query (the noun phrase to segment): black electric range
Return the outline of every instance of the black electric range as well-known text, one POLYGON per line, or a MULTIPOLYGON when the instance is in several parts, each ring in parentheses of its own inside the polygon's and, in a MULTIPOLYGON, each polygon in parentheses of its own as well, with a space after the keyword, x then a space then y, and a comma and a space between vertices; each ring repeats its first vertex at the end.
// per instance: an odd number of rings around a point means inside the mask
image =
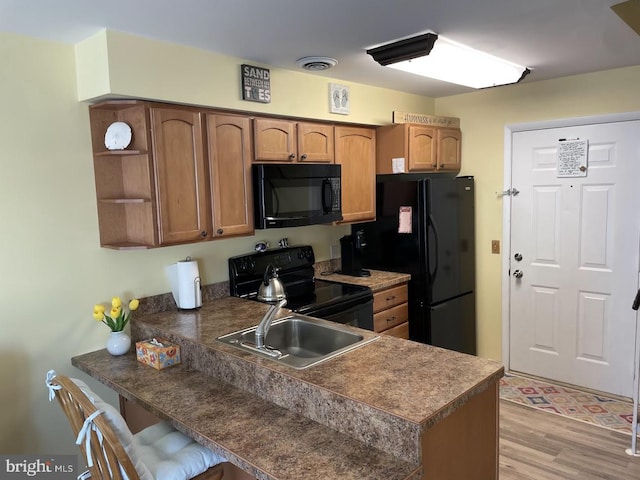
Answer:
POLYGON ((362 286, 315 279, 314 268, 315 258, 312 246, 296 246, 249 253, 229 258, 229 271, 230 295, 255 300, 266 269, 272 263, 278 270, 278 275, 284 286, 287 297, 286 307, 298 313, 373 330, 373 296, 370 288, 362 286))

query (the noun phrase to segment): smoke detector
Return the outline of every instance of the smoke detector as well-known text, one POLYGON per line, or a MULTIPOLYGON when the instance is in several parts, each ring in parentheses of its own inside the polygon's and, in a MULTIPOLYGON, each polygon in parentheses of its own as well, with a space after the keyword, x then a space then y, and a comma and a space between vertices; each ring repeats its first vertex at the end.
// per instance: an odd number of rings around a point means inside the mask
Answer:
POLYGON ((307 56, 309 57, 304 57, 297 60, 296 63, 299 67, 305 69, 305 70, 318 71, 326 70, 334 66, 338 63, 336 59, 328 57, 318 56, 307 56))

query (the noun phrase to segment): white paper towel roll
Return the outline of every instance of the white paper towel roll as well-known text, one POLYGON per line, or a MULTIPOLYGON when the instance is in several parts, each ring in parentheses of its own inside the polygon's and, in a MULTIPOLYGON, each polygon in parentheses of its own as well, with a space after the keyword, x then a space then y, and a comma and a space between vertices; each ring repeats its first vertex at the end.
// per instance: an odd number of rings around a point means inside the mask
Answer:
POLYGON ((197 261, 193 260, 187 256, 187 260, 178 262, 165 268, 170 284, 173 296, 177 306, 181 309, 192 309, 200 307, 202 303, 201 296, 201 284, 197 261))

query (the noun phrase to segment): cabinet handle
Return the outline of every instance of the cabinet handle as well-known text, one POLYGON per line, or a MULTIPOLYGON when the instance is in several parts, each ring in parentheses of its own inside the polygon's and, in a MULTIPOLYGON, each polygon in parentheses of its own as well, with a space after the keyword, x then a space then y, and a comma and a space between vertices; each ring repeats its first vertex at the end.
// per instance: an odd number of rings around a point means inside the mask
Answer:
POLYGON ((204 238, 207 236, 207 231, 202 231, 200 234, 201 237, 204 238))
POLYGON ((294 160, 296 158, 296 154, 292 153, 289 155, 289 159, 292 160, 294 160))
POLYGON ((432 164, 432 166, 433 168, 437 168, 437 164, 432 164))
POLYGON ((221 228, 220 228, 215 232, 219 235, 222 235, 224 232, 225 231, 221 228))
POLYGON ((395 320, 395 316, 389 318, 388 317, 387 322, 391 322, 395 320))
POLYGON ((307 159, 307 154, 303 154, 301 157, 302 162, 303 161, 307 159))
POLYGON ((394 295, 390 297, 387 297, 386 299, 387 303, 389 301, 395 300, 394 299, 397 297, 394 295))
POLYGON ((445 164, 444 166, 444 163, 441 163, 440 166, 440 168, 444 168, 445 164))

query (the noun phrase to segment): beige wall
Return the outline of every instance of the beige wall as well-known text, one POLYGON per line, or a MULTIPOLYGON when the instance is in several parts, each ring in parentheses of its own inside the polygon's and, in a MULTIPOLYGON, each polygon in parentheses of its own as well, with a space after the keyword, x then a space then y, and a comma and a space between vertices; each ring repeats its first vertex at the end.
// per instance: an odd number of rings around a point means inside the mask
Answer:
POLYGON ((475 176, 476 180, 477 296, 478 352, 480 356, 501 359, 501 255, 491 255, 491 239, 502 240, 503 200, 495 195, 503 189, 504 147, 504 130, 506 125, 520 123, 640 110, 640 66, 633 67, 564 78, 557 80, 503 87, 440 99, 436 99, 436 114, 460 117, 463 134, 462 149, 462 173, 475 176))
MULTIPOLYGON (((286 235, 292 244, 312 244, 320 261, 329 258, 329 245, 338 243, 349 227, 316 226, 261 232, 254 236, 144 251, 116 251, 99 248, 99 243, 87 104, 77 100, 111 93, 180 102, 363 123, 388 123, 394 110, 432 113, 434 100, 382 89, 352 84, 352 114, 346 117, 328 114, 328 84, 332 79, 272 69, 274 97, 269 106, 239 101, 239 60, 115 33, 98 36, 76 48, 69 46, 0 32, 0 105, 0 222, 0 453, 78 453, 69 428, 58 406, 48 402, 43 379, 48 368, 87 379, 69 363, 72 356, 104 347, 109 330, 93 320, 91 313, 95 302, 107 302, 114 294, 127 298, 153 295, 169 291, 163 267, 189 255, 198 260, 204 284, 227 280, 227 257, 250 251, 257 240, 266 239, 274 243, 286 235)), ((112 403, 117 400, 113 393, 89 379, 90 386, 112 403)))
POLYGON ((284 70, 253 62, 169 43, 151 40, 115 31, 104 31, 78 44, 76 48, 79 83, 79 99, 84 101, 103 96, 126 96, 241 110, 305 117, 342 122, 373 124, 390 124, 393 111, 433 113, 434 99, 307 74, 301 70, 284 70), (240 92, 240 66, 244 63, 270 68, 272 102, 267 104, 243 101, 240 92), (328 86, 330 82, 348 85, 352 102, 350 114, 346 116, 328 113, 328 86))

